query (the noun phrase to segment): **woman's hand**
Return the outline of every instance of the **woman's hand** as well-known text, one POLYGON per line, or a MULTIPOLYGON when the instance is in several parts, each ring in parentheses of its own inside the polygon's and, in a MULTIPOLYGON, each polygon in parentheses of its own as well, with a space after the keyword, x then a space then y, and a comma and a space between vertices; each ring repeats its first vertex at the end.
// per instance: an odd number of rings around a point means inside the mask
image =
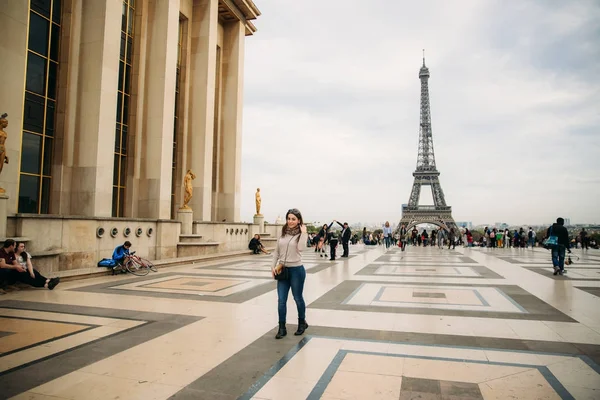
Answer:
POLYGON ((31 278, 35 279, 35 275, 33 271, 29 271, 29 273, 31 277, 31 278))
POLYGON ((275 279, 275 274, 276 276, 275 270, 272 268, 271 270, 273 279, 275 279))
POLYGON ((306 225, 302 224, 300 228, 301 232, 301 234, 305 234, 307 233, 307 229, 306 225))

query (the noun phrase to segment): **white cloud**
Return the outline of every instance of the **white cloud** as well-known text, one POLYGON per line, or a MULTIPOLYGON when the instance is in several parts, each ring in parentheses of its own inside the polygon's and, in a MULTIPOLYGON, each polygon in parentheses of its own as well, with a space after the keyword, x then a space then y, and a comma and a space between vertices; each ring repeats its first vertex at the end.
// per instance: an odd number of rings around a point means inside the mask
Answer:
POLYGON ((541 223, 551 221, 559 214, 578 222, 600 222, 600 212, 596 204, 600 196, 597 175, 600 164, 599 111, 600 31, 592 21, 600 19, 600 7, 592 2, 571 2, 567 5, 540 1, 514 2, 405 2, 342 0, 317 1, 261 0, 257 34, 247 40, 246 55, 242 186, 242 220, 252 220, 255 187, 261 188, 265 218, 272 221, 291 207, 301 208, 307 220, 397 221, 410 194, 417 153, 419 114, 421 48, 426 48, 427 64, 431 71, 430 88, 434 144, 441 183, 456 220, 483 222, 541 223))

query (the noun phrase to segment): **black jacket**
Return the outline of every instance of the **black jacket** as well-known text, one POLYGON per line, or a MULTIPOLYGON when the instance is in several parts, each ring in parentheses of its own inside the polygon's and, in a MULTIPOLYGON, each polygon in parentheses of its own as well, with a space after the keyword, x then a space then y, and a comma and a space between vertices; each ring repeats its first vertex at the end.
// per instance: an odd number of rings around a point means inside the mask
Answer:
POLYGON ((249 243, 248 249, 249 248, 250 250, 254 250, 258 248, 261 244, 260 240, 255 238, 252 238, 249 243))
MULTIPOLYGON (((341 238, 342 242, 347 242, 350 240, 351 236, 351 230, 349 227, 344 230, 343 229, 343 235, 342 233, 341 238)), ((338 225, 339 225, 344 229, 344 228, 343 224, 337 221, 336 221, 338 225)))
POLYGON ((551 235, 550 230, 552 230, 552 235, 553 235, 557 236, 558 240, 558 244, 564 246, 568 249, 570 244, 569 239, 569 235, 567 229, 562 225, 560 225, 556 223, 555 223, 549 228, 548 229, 547 234, 548 238, 551 235))
POLYGON ((338 236, 336 232, 331 231, 331 232, 328 233, 328 239, 327 239, 330 245, 337 245, 338 241, 338 236))

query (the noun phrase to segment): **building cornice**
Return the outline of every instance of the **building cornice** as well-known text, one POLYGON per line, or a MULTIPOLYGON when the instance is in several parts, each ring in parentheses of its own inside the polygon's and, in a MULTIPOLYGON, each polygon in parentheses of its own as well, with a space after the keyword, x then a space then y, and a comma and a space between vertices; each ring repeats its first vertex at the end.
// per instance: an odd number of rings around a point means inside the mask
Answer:
POLYGON ((245 32, 246 36, 252 35, 257 30, 254 24, 249 20, 255 20, 260 14, 260 12, 254 3, 250 0, 219 0, 219 17, 222 22, 225 23, 233 21, 239 21, 243 23, 245 27, 245 32))
POLYGON ((246 19, 251 20, 255 19, 262 14, 261 13, 252 0, 232 0, 236 5, 245 15, 246 19))

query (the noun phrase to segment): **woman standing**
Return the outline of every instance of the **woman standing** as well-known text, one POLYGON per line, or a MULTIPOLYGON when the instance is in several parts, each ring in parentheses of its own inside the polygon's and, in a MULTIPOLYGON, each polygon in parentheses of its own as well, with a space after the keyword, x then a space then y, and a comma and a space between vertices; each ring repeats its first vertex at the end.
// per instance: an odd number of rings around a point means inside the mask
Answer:
POLYGON ((391 245, 392 235, 392 229, 390 225, 389 221, 386 221, 384 226, 383 229, 383 233, 385 245, 385 246, 388 250, 391 245))
POLYGON ((282 232, 275 249, 273 253, 272 271, 273 277, 282 273, 283 269, 276 268, 281 265, 286 269, 289 274, 289 279, 281 280, 277 280, 279 327, 275 338, 280 339, 287 335, 286 325, 287 303, 290 287, 297 307, 298 315, 298 328, 294 335, 302 335, 308 327, 305 317, 305 303, 303 297, 303 289, 306 276, 306 272, 302 262, 301 252, 306 249, 307 229, 303 222, 302 215, 298 209, 289 209, 286 215, 286 224, 282 227, 282 232))
POLYGON ((328 236, 328 231, 331 226, 331 225, 324 224, 323 226, 318 233, 316 241, 317 243, 315 250, 315 252, 317 252, 321 253, 319 257, 323 257, 327 258, 327 252, 326 252, 328 236))

